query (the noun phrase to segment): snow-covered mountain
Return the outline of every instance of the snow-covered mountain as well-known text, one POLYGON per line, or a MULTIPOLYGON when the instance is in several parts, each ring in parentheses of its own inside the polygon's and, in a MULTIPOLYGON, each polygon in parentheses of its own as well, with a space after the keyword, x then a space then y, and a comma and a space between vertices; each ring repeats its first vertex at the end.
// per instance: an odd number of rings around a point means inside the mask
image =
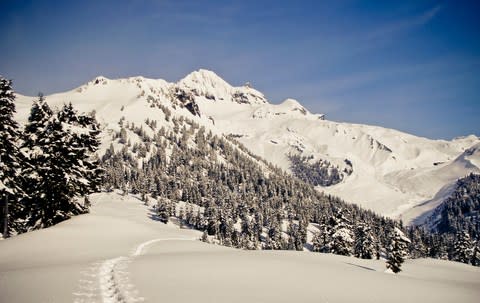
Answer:
MULTIPOLYGON (((452 140, 432 140, 381 127, 328 121, 323 114, 312 114, 296 100, 288 99, 280 104, 270 104, 262 93, 246 85, 238 87, 232 86, 211 71, 199 70, 188 75, 176 83, 138 77, 113 80, 100 76, 72 91, 46 96, 46 101, 54 107, 70 101, 80 111, 95 111, 103 129, 103 152, 111 144, 113 133, 121 131, 120 121, 141 126, 148 135, 153 135, 153 131, 145 121, 156 121, 157 125, 171 129, 175 127, 170 118, 171 115, 188 117, 216 134, 230 135, 245 145, 253 153, 288 171, 292 165, 288 155, 297 154, 308 157, 309 161, 326 161, 341 172, 348 168, 349 173, 342 176, 340 183, 319 189, 388 216, 402 217, 406 222, 435 207, 455 181, 471 172, 480 172, 480 139, 473 135, 452 140)), ((27 119, 33 97, 17 95, 17 117, 21 122, 27 119)), ((129 137, 136 138, 132 132, 129 137)))

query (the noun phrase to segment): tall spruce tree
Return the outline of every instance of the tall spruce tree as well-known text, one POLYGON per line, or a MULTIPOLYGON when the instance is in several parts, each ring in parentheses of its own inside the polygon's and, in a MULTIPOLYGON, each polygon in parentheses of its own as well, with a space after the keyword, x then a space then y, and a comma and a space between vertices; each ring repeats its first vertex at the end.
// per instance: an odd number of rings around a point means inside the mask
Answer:
POLYGON ((387 258, 386 265, 387 269, 391 269, 395 273, 401 272, 401 266, 405 260, 407 253, 407 248, 410 241, 400 229, 396 227, 393 227, 388 234, 388 244, 386 248, 387 258))
POLYGON ((28 226, 34 228, 40 228, 46 224, 44 222, 50 215, 53 205, 49 204, 46 195, 49 190, 48 185, 51 155, 46 152, 50 144, 49 132, 47 126, 54 113, 45 101, 43 95, 39 93, 39 98, 33 102, 28 120, 23 133, 22 151, 27 155, 28 159, 29 165, 24 171, 25 178, 23 186, 27 192, 26 207, 28 214, 28 226))
POLYGON ((472 258, 473 252, 473 245, 470 236, 467 231, 464 230, 457 233, 453 248, 452 260, 468 264, 470 263, 472 258))
POLYGON ((12 81, 4 78, 0 76, 0 200, 0 205, 4 206, 0 209, 0 231, 6 239, 11 233, 11 228, 16 224, 15 220, 22 209, 19 201, 22 191, 19 185, 20 183, 19 179, 21 167, 21 156, 17 145, 17 141, 19 137, 18 126, 13 117, 15 110, 15 106, 14 102, 15 98, 14 92, 12 88, 12 81))
POLYGON ((66 152, 63 157, 63 160, 68 162, 71 172, 68 179, 68 186, 73 195, 80 196, 85 196, 98 190, 101 183, 101 174, 103 170, 100 167, 98 158, 95 153, 100 143, 98 137, 100 130, 95 118, 94 113, 88 114, 79 114, 73 107, 71 103, 64 105, 57 115, 58 120, 62 125, 65 136, 62 141, 66 152))
POLYGON ((368 224, 362 222, 357 225, 355 233, 354 256, 359 258, 366 259, 372 259, 375 255, 376 251, 375 244, 375 240, 372 233, 372 230, 368 224))
POLYGON ((158 220, 159 220, 164 223, 167 224, 170 216, 170 213, 169 213, 166 199, 162 198, 158 198, 157 206, 156 209, 158 220))
POLYGON ((330 238, 331 240, 329 245, 331 253, 348 256, 352 255, 353 245, 353 236, 350 221, 347 217, 347 212, 340 208, 339 208, 334 215, 330 218, 330 224, 332 227, 330 231, 330 238))

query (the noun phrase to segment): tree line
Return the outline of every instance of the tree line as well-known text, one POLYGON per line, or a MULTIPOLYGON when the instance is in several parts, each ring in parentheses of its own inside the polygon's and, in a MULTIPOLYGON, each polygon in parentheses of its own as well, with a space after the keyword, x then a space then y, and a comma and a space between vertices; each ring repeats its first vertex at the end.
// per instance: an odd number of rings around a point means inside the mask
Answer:
POLYGON ((424 225, 429 230, 443 238, 445 242, 454 243, 448 249, 443 252, 448 259, 457 261, 468 264, 480 266, 480 243, 479 239, 480 235, 480 175, 472 173, 465 177, 457 180, 454 191, 438 206, 433 211, 427 218, 424 225))

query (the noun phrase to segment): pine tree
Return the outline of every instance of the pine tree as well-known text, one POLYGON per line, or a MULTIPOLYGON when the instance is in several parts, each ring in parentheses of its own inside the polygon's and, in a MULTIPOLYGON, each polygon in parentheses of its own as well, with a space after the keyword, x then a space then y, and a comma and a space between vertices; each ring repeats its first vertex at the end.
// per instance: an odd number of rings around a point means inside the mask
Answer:
POLYGON ((330 243, 329 245, 331 253, 348 256, 352 255, 353 237, 349 220, 346 217, 342 209, 338 209, 336 213, 331 217, 329 222, 332 227, 330 231, 330 243))
POLYGON ((0 211, 0 230, 4 238, 8 237, 11 231, 11 227, 15 225, 15 221, 22 209, 19 202, 22 192, 20 185, 21 156, 16 142, 19 137, 18 126, 13 117, 15 110, 15 103, 14 105, 15 96, 12 87, 12 82, 0 76, 0 196, 2 208, 0 211))
POLYGON ((457 233, 456 238, 454 244, 452 258, 454 261, 463 262, 461 263, 469 264, 471 261, 473 251, 473 247, 472 242, 470 238, 470 235, 465 231, 459 231, 461 232, 457 233))
POLYGON ((272 221, 268 229, 268 238, 267 249, 269 249, 278 250, 282 248, 282 241, 281 237, 282 233, 280 224, 278 220, 272 220, 272 221))
POLYGON ((367 259, 372 259, 374 256, 376 251, 375 246, 375 240, 373 236, 371 228, 365 223, 359 223, 355 231, 354 256, 358 258, 367 259))
POLYGON ((30 167, 24 172, 28 177, 24 185, 29 194, 28 204, 29 216, 29 225, 34 228, 47 227, 76 215, 87 212, 87 207, 74 201, 75 197, 85 196, 97 189, 100 181, 97 159, 93 155, 99 144, 97 137, 98 129, 94 118, 86 115, 78 115, 71 105, 66 105, 55 115, 40 94, 39 100, 32 105, 31 113, 24 131, 22 148, 28 156, 30 167))
POLYGON ((480 266, 480 242, 478 239, 474 245, 472 254, 471 263, 474 266, 480 266))
POLYGON ((70 195, 85 196, 93 192, 98 191, 101 183, 101 174, 103 170, 99 166, 99 160, 95 153, 100 143, 98 137, 100 130, 93 113, 88 115, 78 113, 73 107, 71 103, 64 105, 62 109, 57 113, 58 120, 63 126, 64 137, 62 141, 65 151, 62 159, 68 163, 71 173, 68 179, 68 186, 71 191, 70 195))
POLYGON ((419 258, 426 257, 427 255, 427 248, 423 240, 423 234, 424 232, 418 227, 410 227, 408 230, 409 237, 411 240, 409 247, 410 254, 412 258, 419 258))
POLYGON ((319 231, 315 236, 313 240, 314 241, 313 246, 314 244, 314 251, 319 252, 326 253, 330 253, 331 251, 331 237, 333 226, 329 225, 335 221, 329 220, 328 221, 330 222, 325 222, 327 218, 322 218, 323 222, 319 224, 319 231))
POLYGON ((314 252, 321 252, 324 245, 322 240, 322 236, 320 232, 315 232, 312 241, 312 248, 314 252))
POLYGON ((399 228, 393 226, 393 229, 389 232, 388 237, 388 244, 386 248, 387 258, 386 265, 387 269, 391 269, 395 273, 401 272, 401 266, 405 259, 407 255, 407 248, 410 241, 399 228))
POLYGON ((167 204, 167 201, 163 198, 159 198, 157 203, 157 207, 156 212, 157 210, 157 216, 160 221, 166 224, 168 221, 170 216, 167 204))
POLYGON ((50 169, 50 155, 46 153, 47 146, 50 144, 48 136, 47 125, 48 121, 53 117, 53 112, 45 101, 43 95, 39 94, 39 99, 33 102, 27 124, 21 138, 23 138, 21 148, 23 152, 27 157, 28 164, 23 173, 25 177, 22 187, 26 190, 27 196, 25 206, 28 214, 27 219, 27 226, 34 228, 39 228, 43 226, 43 222, 50 212, 51 205, 49 205, 46 199, 46 193, 50 190, 47 183, 48 179, 48 173, 50 169))

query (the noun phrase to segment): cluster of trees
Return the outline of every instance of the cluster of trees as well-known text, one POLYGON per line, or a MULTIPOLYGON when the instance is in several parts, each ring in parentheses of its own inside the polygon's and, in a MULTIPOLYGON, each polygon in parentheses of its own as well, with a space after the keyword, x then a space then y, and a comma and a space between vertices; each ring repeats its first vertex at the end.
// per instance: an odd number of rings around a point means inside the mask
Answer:
POLYGON ((442 242, 450 244, 442 252, 443 258, 479 266, 480 236, 480 175, 473 173, 463 178, 457 180, 456 187, 452 194, 439 205, 426 220, 425 227, 430 229, 442 242))
POLYGON ((329 186, 334 185, 342 181, 346 175, 350 175, 353 171, 351 162, 346 159, 345 162, 348 166, 342 170, 328 161, 322 159, 312 162, 314 156, 309 156, 309 157, 296 154, 289 154, 288 157, 291 164, 290 168, 294 176, 302 180, 315 186, 329 186))
POLYGON ((80 114, 69 104, 54 112, 41 96, 33 103, 28 121, 22 130, 14 120, 15 98, 11 81, 0 77, 0 195, 3 206, 0 215, 0 223, 3 228, 2 233, 4 237, 32 229, 47 227, 69 218, 74 215, 86 212, 88 203, 78 203, 75 198, 84 197, 99 188, 101 181, 101 170, 97 159, 93 156, 99 145, 98 137, 99 129, 93 114, 89 115, 80 114))
MULTIPOLYGON (((153 137, 128 124, 119 134, 114 135, 115 141, 102 158, 102 164, 106 172, 103 180, 106 190, 121 189, 125 193, 140 194, 143 200, 156 199, 158 220, 165 222, 175 216, 182 225, 204 231, 204 239, 227 246, 248 249, 275 249, 302 250, 312 245, 312 250, 368 258, 384 256, 399 264, 403 259, 399 257, 409 254, 410 245, 393 245, 392 241, 400 230, 405 230, 400 223, 347 203, 335 197, 318 192, 314 187, 290 175, 259 158, 251 157, 243 146, 231 138, 216 136, 189 119, 172 117, 172 130, 163 127, 155 128, 153 137), (134 149, 128 136, 136 134, 141 140, 134 149), (315 234, 313 244, 307 242, 308 229, 315 234)), ((419 242, 424 245, 422 237, 419 242)))
POLYGON ((480 235, 480 175, 473 173, 463 178, 457 180, 456 187, 453 193, 441 204, 435 210, 428 221, 435 231, 444 234, 457 234, 464 231, 468 233, 471 237, 477 239, 480 235))

